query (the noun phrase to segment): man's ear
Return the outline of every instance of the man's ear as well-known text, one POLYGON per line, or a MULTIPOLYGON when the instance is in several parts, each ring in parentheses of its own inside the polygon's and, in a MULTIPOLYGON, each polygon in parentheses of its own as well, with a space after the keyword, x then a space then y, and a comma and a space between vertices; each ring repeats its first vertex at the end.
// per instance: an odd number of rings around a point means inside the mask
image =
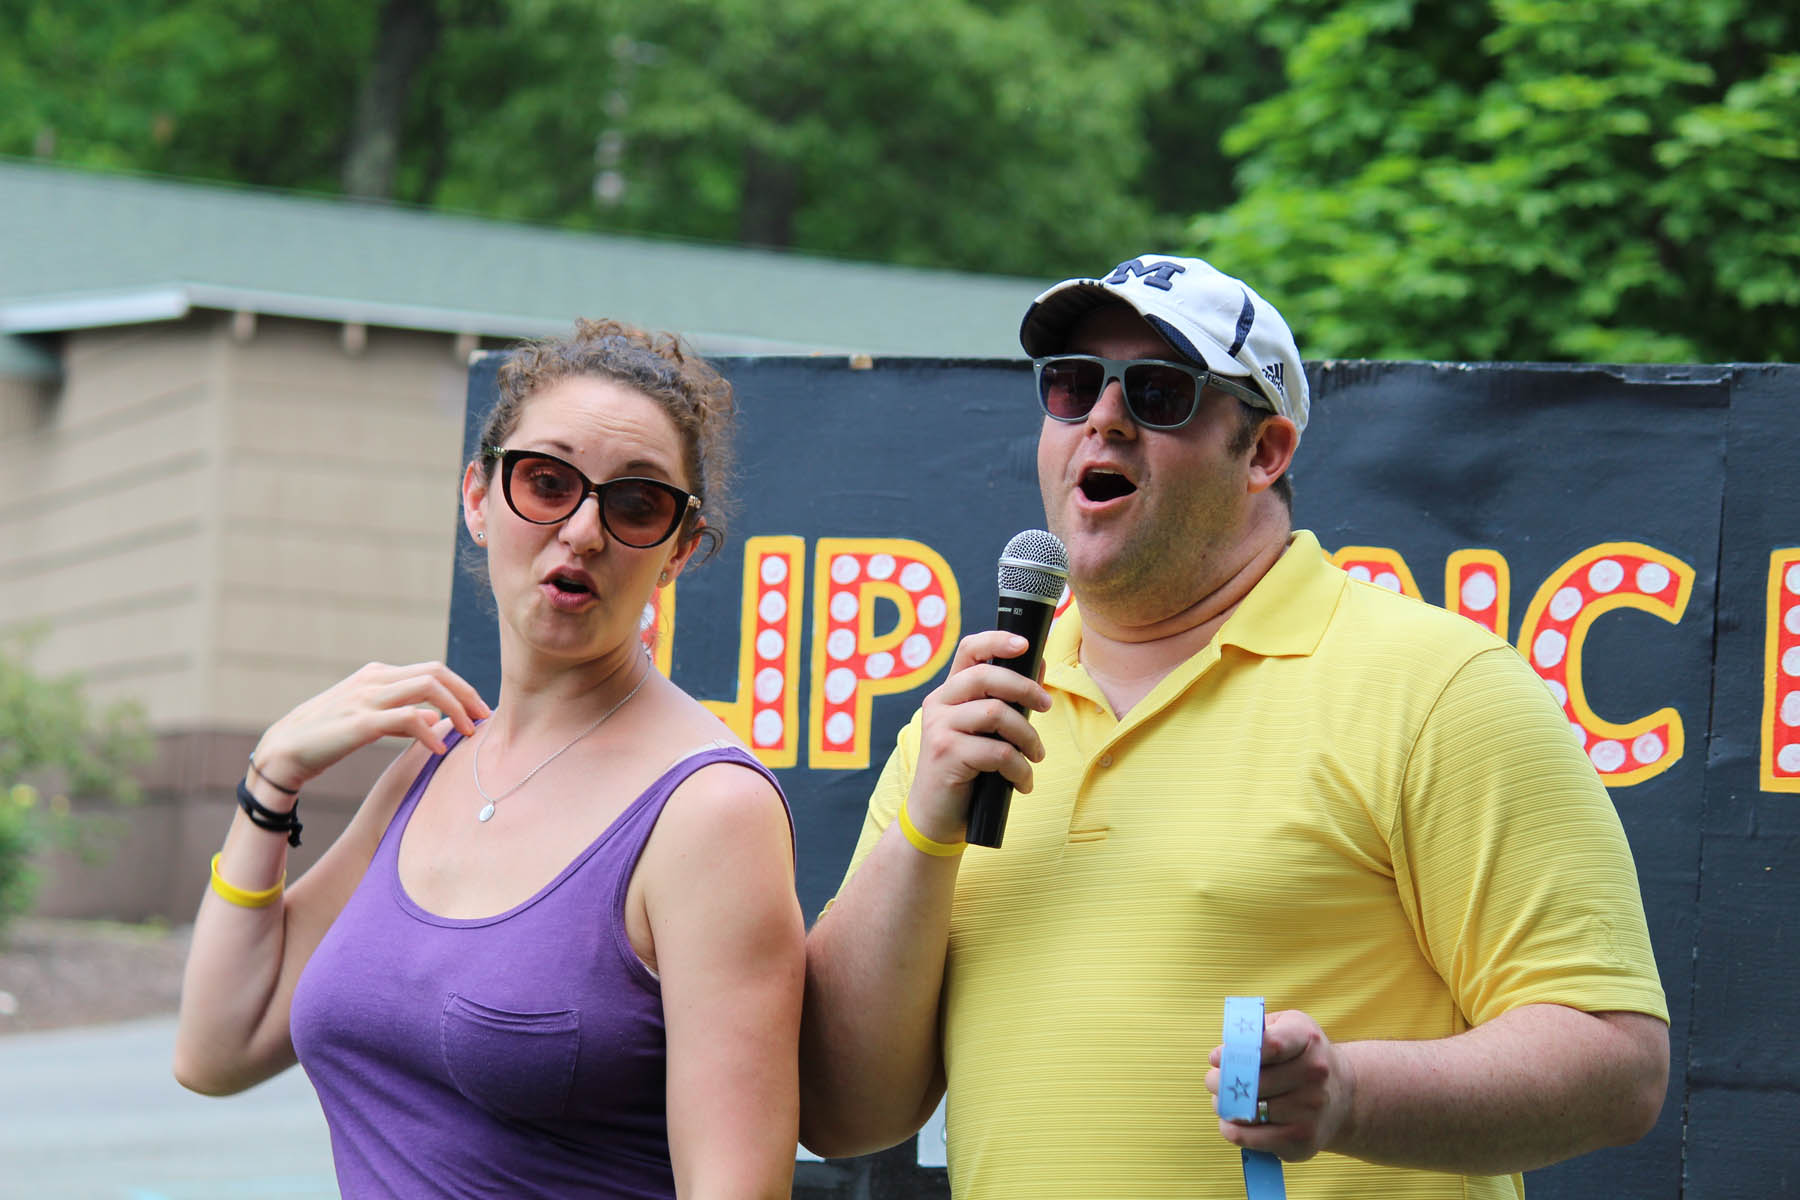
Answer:
POLYGON ((1288 469, 1297 448, 1300 433, 1291 418, 1273 414, 1261 423, 1249 459, 1249 490, 1253 494, 1266 490, 1288 469))

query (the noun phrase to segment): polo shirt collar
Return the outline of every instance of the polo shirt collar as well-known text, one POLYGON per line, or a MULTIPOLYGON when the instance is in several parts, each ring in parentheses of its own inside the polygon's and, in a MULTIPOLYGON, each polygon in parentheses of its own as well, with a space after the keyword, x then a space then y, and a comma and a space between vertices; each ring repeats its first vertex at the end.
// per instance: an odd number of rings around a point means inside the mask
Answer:
POLYGON ((1241 603, 1214 639, 1264 657, 1305 656, 1315 652, 1350 578, 1327 560, 1314 533, 1301 529, 1291 535, 1287 549, 1241 603))

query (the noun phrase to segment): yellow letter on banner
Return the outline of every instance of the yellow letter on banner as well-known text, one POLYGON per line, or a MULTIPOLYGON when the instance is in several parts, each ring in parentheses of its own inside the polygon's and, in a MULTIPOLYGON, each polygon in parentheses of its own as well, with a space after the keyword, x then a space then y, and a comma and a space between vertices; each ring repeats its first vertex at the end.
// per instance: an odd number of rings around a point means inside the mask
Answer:
POLYGON ((1639 542, 1612 542, 1591 547, 1567 561, 1547 578, 1524 615, 1517 646, 1561 703, 1576 736, 1607 786, 1635 785, 1670 768, 1684 751, 1684 725, 1674 708, 1665 708, 1627 725, 1614 724, 1597 716, 1586 701, 1580 659, 1588 630, 1599 616, 1622 607, 1636 608, 1676 624, 1685 611, 1694 578, 1693 569, 1680 560, 1639 542))
POLYGON ((1444 593, 1446 609, 1474 621, 1503 639, 1507 638, 1509 625, 1510 575, 1508 562, 1500 552, 1489 549, 1464 549, 1453 552, 1446 560, 1444 593))
POLYGON ((702 700, 703 704, 745 741, 764 765, 774 769, 796 765, 800 741, 798 719, 800 637, 806 565, 803 537, 788 535, 754 536, 746 541, 741 593, 740 648, 736 698, 731 701, 702 700))
POLYGON ((872 696, 911 690, 930 678, 953 653, 960 629, 960 597, 953 573, 938 552, 913 540, 885 538, 820 538, 815 552, 809 766, 815 769, 860 769, 870 763, 872 696), (894 628, 878 633, 875 628, 877 600, 891 601, 898 613, 894 628))
POLYGON ((1330 560, 1353 577, 1419 599, 1423 598, 1403 557, 1395 550, 1385 547, 1350 546, 1340 549, 1329 556, 1330 560))
POLYGON ((1765 689, 1760 762, 1761 786, 1764 791, 1800 793, 1800 546, 1773 551, 1768 576, 1766 624, 1765 689))

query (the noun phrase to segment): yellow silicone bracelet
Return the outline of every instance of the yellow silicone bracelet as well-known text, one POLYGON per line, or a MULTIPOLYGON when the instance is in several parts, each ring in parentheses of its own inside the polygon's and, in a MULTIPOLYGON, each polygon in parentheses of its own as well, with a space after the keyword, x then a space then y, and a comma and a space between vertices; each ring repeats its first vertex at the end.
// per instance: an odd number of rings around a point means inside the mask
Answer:
POLYGON ((280 898, 285 886, 285 876, 272 887, 262 891, 248 891, 231 884, 221 876, 217 865, 222 854, 216 853, 211 860, 211 889, 226 901, 236 906, 246 908, 262 908, 270 906, 280 898))
POLYGON ((931 839, 918 830, 911 821, 903 798, 898 811, 898 821, 902 834, 915 848, 928 855, 939 857, 954 857, 962 854, 967 848, 967 840, 960 840, 954 843, 945 843, 931 839))

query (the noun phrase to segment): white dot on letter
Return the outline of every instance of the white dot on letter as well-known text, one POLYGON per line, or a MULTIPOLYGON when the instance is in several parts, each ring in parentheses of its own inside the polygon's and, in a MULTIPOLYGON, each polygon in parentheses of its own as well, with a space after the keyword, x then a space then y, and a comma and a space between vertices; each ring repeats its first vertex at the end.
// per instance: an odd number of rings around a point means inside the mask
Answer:
POLYGON ((784 639, 781 633, 772 629, 767 629, 758 634, 755 643, 758 656, 764 659, 774 659, 780 656, 784 648, 784 639))
POLYGON ((774 709, 765 709, 758 712, 753 719, 753 743, 760 746, 773 746, 779 744, 782 736, 784 725, 781 715, 774 709))
POLYGON ((783 677, 780 671, 772 667, 767 667, 757 672, 754 681, 754 691, 757 699, 765 703, 771 703, 781 695, 783 687, 783 677))
POLYGON ((1800 595, 1800 564, 1796 564, 1789 567, 1784 576, 1786 588, 1790 593, 1800 595))
POLYGON ((854 721, 847 713, 839 712, 830 717, 826 724, 826 731, 827 740, 834 744, 841 744, 850 741, 854 731, 854 721))
POLYGON ((1617 741, 1600 741, 1589 750, 1589 756, 1595 767, 1603 773, 1614 772, 1624 765, 1626 754, 1624 747, 1617 741))
POLYGON ((1559 707, 1566 706, 1568 701, 1568 693, 1566 688, 1559 682, 1555 680, 1544 680, 1546 686, 1558 703, 1559 707))
POLYGON ((1348 568, 1348 574, 1353 578, 1366 582, 1371 580, 1372 574, 1370 570, 1367 566, 1361 564, 1357 564, 1348 568))
POLYGON ((1639 590, 1648 595, 1658 595, 1669 586, 1672 576, 1668 568, 1660 563, 1646 562, 1640 566, 1636 574, 1636 584, 1639 590))
POLYGON ((1785 772, 1800 774, 1800 742, 1783 748, 1777 755, 1777 765, 1785 772))
POLYGON ((1465 611, 1485 612, 1492 606, 1497 598, 1497 583, 1493 574, 1487 571, 1473 572, 1464 579, 1461 589, 1461 601, 1465 611))
POLYGON ((1374 578, 1373 582, 1378 586, 1397 593, 1402 590, 1401 581, 1395 572, 1385 571, 1374 578))
POLYGON ((915 669, 923 665, 931 657, 931 641, 924 635, 915 633, 904 640, 900 650, 901 661, 909 668, 915 669))
POLYGON ((1554 630, 1545 630, 1539 634, 1533 645, 1533 660, 1542 667, 1554 667, 1562 661, 1567 647, 1567 640, 1564 635, 1554 630))
POLYGON ((891 653, 883 651, 869 655, 865 664, 865 672, 868 677, 874 679, 882 679, 891 674, 894 666, 894 659, 891 653))
POLYGON ((854 651, 856 642, 855 635, 848 629, 840 628, 833 631, 827 638, 827 655, 834 660, 842 661, 850 657, 854 651))
POLYGON ((1631 749, 1632 758, 1640 764, 1646 765, 1655 764, 1664 754, 1664 742, 1655 732, 1641 734, 1633 741, 1631 749))
POLYGON ((883 553, 873 556, 868 562, 868 573, 871 578, 878 580, 884 580, 890 577, 894 572, 896 565, 894 557, 890 554, 883 553))
POLYGON ((1784 628, 1791 633, 1800 635, 1800 605, 1795 605, 1786 611, 1783 621, 1784 628))
POLYGON ((1789 692, 1783 700, 1780 707, 1780 717, 1783 723, 1791 727, 1800 726, 1800 689, 1789 692))
POLYGON ((947 613, 947 605, 943 598, 935 595, 923 597, 916 608, 919 623, 928 628, 936 628, 943 624, 947 613))
POLYGON ((1800 677, 1800 646, 1791 647, 1783 653, 1781 660, 1782 671, 1789 676, 1800 677))
POLYGON ((788 565, 786 559, 778 555, 771 555, 763 559, 760 570, 760 575, 763 582, 772 585, 783 582, 788 574, 788 565))
POLYGON ((846 584, 855 580, 859 573, 859 567, 856 559, 849 555, 838 555, 833 561, 831 567, 831 578, 841 584, 846 584))
POLYGON ((825 682, 825 692, 827 700, 833 704, 840 704, 847 700, 854 692, 856 681, 854 673, 847 668, 835 668, 827 674, 825 682))
POLYGON ((1596 592, 1607 593, 1617 588, 1624 581, 1624 569, 1617 561, 1610 559, 1602 559, 1594 564, 1588 571, 1588 583, 1596 592))
POLYGON ((834 594, 830 603, 830 611, 833 618, 841 622, 846 622, 855 618, 858 612, 858 605, 855 595, 848 591, 839 591, 834 594))
POLYGON ((920 592, 931 583, 931 572, 924 564, 914 562, 908 564, 900 573, 899 581, 902 587, 910 592, 920 592))
POLYGON ((1587 741, 1588 735, 1584 727, 1578 723, 1571 722, 1570 729, 1578 745, 1585 746, 1587 741))
POLYGON ((773 623, 779 621, 786 614, 787 606, 785 597, 779 591, 768 591, 763 594, 758 605, 758 613, 762 620, 773 623))
POLYGON ((1580 611, 1583 601, 1582 593, 1575 587, 1566 587, 1557 591, 1553 596, 1549 606, 1550 615, 1559 622, 1565 622, 1571 619, 1580 611))

